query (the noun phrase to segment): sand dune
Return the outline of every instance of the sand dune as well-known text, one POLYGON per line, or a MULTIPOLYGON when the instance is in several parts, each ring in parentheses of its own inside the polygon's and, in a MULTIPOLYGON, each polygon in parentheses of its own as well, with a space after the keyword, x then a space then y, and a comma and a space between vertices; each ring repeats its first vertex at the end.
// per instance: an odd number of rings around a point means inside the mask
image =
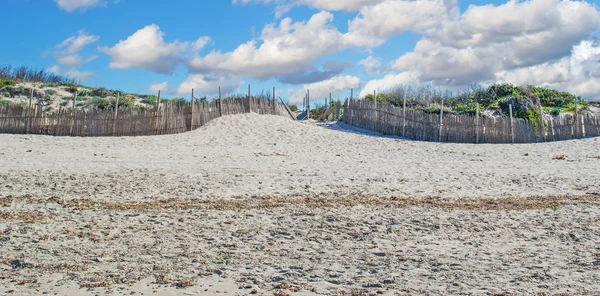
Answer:
POLYGON ((282 117, 248 114, 217 119, 191 133, 154 137, 116 138, 59 138, 43 136, 0 135, 0 283, 0 292, 37 293, 47 292, 108 293, 215 294, 219 292, 239 293, 284 291, 301 294, 390 293, 474 294, 556 292, 599 293, 600 239, 600 139, 592 139, 540 144, 508 145, 482 145, 427 143, 384 137, 336 123, 321 125, 291 121, 282 117))

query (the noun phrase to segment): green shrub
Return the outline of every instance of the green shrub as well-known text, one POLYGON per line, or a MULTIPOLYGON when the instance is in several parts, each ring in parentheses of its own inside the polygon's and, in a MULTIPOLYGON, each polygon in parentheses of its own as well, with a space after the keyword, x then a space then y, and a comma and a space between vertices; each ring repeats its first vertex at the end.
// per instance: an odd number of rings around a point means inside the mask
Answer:
POLYGON ((80 90, 77 92, 77 96, 80 97, 89 97, 93 96, 92 92, 91 92, 88 90, 82 89, 84 90, 80 90))
POLYGON ((297 106, 298 105, 291 105, 289 106, 288 106, 291 112, 295 112, 299 110, 297 106))
POLYGON ((67 92, 69 92, 74 94, 78 91, 77 86, 77 85, 70 83, 65 83, 63 86, 67 92))
POLYGON ((57 94, 57 91, 56 90, 48 89, 49 90, 45 90, 45 94, 48 96, 53 96, 57 94))
MULTIPOLYGON (((388 100, 388 98, 386 94, 384 93, 380 93, 378 94, 377 95, 377 101, 379 102, 383 102, 388 100)), ((365 96, 365 100, 373 101, 374 94, 368 94, 365 96)))
POLYGON ((116 97, 117 95, 117 93, 122 93, 122 91, 115 90, 111 90, 104 88, 98 88, 96 89, 92 89, 89 94, 90 96, 105 97, 116 97))
MULTIPOLYGON (((178 104, 184 104, 188 102, 183 98, 181 97, 177 97, 175 98, 169 99, 165 99, 164 101, 165 103, 168 102, 171 104, 177 105, 178 104)), ((202 98, 199 98, 198 101, 202 102, 202 98)))
POLYGON ((0 105, 9 106, 9 105, 13 105, 15 103, 9 100, 4 99, 0 99, 0 105))
POLYGON ((311 118, 318 118, 326 112, 326 106, 322 105, 324 106, 318 106, 310 111, 311 113, 311 118))
MULTIPOLYGON (((423 108, 424 113, 428 113, 439 114, 441 109, 441 104, 433 103, 423 108)), ((452 108, 446 105, 444 105, 444 113, 456 113, 452 108)))
POLYGON ((119 107, 127 107, 134 106, 136 102, 136 99, 131 96, 124 96, 119 98, 119 107))
POLYGON ((13 86, 17 84, 17 82, 13 80, 3 79, 1 80, 0 81, 0 88, 3 88, 7 86, 13 86))
POLYGON ((544 107, 543 109, 545 113, 551 114, 553 116, 559 116, 561 114, 562 110, 560 107, 544 107))
POLYGON ((87 107, 92 107, 96 108, 103 109, 110 105, 111 105, 111 103, 108 99, 99 97, 96 96, 88 100, 85 105, 87 107))
POLYGON ((149 95, 144 95, 140 96, 142 97, 141 103, 149 105, 156 105, 157 103, 157 96, 149 95))
POLYGON ((589 109, 590 103, 586 101, 581 101, 583 102, 579 102, 575 103, 575 102, 565 105, 561 107, 562 112, 567 112, 572 113, 579 109, 580 110, 585 110, 589 109))
POLYGON ((77 96, 77 102, 84 102, 90 99, 92 97, 86 96, 81 96, 83 97, 77 96))

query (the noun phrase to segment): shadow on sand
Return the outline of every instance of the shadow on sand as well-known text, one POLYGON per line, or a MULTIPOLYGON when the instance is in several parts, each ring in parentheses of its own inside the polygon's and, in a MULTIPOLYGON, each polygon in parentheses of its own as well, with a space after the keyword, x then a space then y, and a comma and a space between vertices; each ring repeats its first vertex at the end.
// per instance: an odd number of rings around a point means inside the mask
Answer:
POLYGON ((356 127, 350 125, 339 121, 335 122, 328 122, 320 121, 315 123, 316 125, 327 129, 344 132, 360 135, 375 137, 401 140, 414 141, 410 139, 398 136, 392 135, 385 135, 377 132, 356 127))

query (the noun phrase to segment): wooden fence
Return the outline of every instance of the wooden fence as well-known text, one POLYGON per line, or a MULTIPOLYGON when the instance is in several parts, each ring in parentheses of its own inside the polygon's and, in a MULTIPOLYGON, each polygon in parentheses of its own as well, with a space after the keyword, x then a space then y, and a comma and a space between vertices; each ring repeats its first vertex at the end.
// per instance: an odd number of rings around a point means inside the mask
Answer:
POLYGON ((228 115, 254 112, 260 114, 267 114, 285 116, 290 116, 283 106, 274 100, 253 98, 227 98, 209 102, 179 103, 168 103, 158 104, 154 107, 139 107, 95 109, 82 109, 62 108, 54 112, 46 112, 41 105, 32 105, 26 106, 16 105, 6 106, 0 105, 0 133, 24 134, 28 133, 59 136, 76 136, 87 137, 110 136, 135 136, 173 134, 190 131, 198 128, 215 118, 228 115))
POLYGON ((350 99, 345 102, 341 112, 339 101, 332 111, 333 117, 353 126, 375 131, 388 135, 395 135, 415 140, 441 142, 468 143, 531 143, 555 141, 600 136, 600 118, 589 114, 576 114, 547 119, 534 123, 528 120, 505 117, 490 117, 450 114, 432 114, 392 105, 388 103, 377 103, 367 100, 358 100, 350 99))

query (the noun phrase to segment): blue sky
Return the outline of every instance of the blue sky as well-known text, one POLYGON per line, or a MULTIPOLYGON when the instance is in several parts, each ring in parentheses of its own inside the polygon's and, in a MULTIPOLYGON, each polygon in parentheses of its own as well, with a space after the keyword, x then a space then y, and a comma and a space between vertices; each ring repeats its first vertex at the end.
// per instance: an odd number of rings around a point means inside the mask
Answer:
POLYGON ((169 97, 182 96, 188 98, 192 87, 201 95, 214 96, 220 85, 226 93, 246 91, 249 83, 255 91, 276 89, 283 99, 299 103, 308 88, 314 100, 325 98, 330 91, 336 99, 348 96, 351 87, 357 96, 401 85, 430 83, 443 89, 462 89, 472 82, 484 84, 502 81, 525 85, 535 84, 572 92, 590 99, 600 99, 600 12, 595 1, 532 0, 528 1, 380 0, 225 0, 203 1, 181 0, 0 0, 4 9, 3 22, 13 25, 2 32, 6 46, 0 47, 1 64, 45 68, 63 75, 74 76, 87 85, 140 93, 152 93, 160 89, 169 97))

